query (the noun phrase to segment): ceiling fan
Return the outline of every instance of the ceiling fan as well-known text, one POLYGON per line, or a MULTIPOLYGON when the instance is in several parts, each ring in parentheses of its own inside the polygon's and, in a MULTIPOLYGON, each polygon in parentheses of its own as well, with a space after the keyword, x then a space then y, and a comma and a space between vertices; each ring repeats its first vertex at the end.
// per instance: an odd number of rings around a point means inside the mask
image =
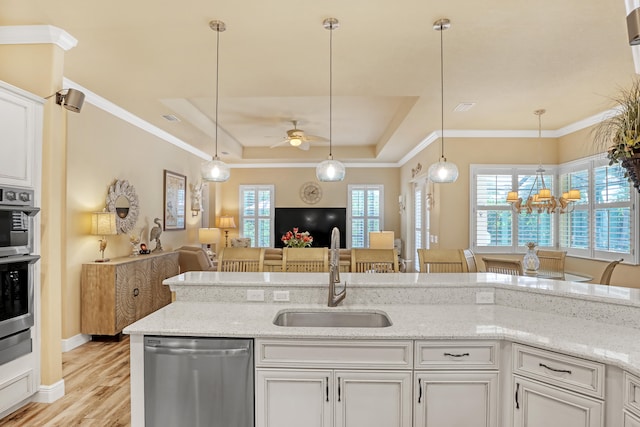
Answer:
POLYGON ((292 120, 293 128, 286 131, 287 136, 281 141, 271 146, 270 148, 273 148, 288 144, 291 146, 298 148, 302 150, 309 150, 310 146, 310 142, 328 141, 322 137, 311 135, 305 134, 304 130, 297 128, 298 120, 292 120))

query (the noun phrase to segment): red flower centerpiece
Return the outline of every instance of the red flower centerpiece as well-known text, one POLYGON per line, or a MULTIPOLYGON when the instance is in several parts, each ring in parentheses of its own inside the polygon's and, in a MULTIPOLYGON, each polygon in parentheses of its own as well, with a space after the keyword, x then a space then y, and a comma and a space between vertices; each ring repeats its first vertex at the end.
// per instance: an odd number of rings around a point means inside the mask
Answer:
POLYGON ((308 247, 312 246, 313 238, 308 231, 303 232, 299 232, 299 228, 293 228, 293 230, 288 232, 281 237, 281 241, 283 242, 286 247, 301 248, 308 247))

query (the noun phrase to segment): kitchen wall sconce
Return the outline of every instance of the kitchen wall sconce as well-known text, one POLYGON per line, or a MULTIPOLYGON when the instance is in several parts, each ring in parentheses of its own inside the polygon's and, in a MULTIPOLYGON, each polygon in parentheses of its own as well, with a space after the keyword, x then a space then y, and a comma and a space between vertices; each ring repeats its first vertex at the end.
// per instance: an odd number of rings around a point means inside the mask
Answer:
POLYGON ((74 89, 63 89, 55 93, 56 99, 56 104, 60 105, 68 110, 76 113, 80 112, 84 102, 85 94, 81 91, 74 89))

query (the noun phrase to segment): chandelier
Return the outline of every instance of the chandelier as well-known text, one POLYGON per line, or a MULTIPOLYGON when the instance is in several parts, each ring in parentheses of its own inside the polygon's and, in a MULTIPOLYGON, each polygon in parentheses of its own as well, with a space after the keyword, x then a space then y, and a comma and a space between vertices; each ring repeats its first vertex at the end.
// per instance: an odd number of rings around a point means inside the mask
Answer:
MULTIPOLYGON (((556 197, 552 194, 551 189, 547 188, 544 179, 545 170, 542 166, 541 159, 540 159, 533 184, 530 189, 525 201, 519 196, 517 190, 508 192, 506 201, 510 204, 515 212, 528 214, 536 212, 539 213, 559 213, 561 214, 573 211, 574 203, 581 199, 581 194, 579 189, 572 189, 563 193, 560 197, 556 197)), ((543 109, 540 109, 533 112, 538 116, 538 150, 541 154, 540 146, 541 137, 541 115, 547 111, 543 109)))

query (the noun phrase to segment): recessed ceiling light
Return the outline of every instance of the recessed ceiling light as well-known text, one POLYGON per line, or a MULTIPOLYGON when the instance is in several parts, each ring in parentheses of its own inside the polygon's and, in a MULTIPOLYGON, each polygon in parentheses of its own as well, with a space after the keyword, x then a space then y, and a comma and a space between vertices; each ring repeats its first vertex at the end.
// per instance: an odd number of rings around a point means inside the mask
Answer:
POLYGON ((454 109, 455 112, 464 112, 468 111, 476 105, 476 102, 461 102, 461 103, 457 105, 454 109))
POLYGON ((166 120, 170 122, 180 122, 181 120, 176 116, 172 114, 166 114, 161 116, 166 120))

